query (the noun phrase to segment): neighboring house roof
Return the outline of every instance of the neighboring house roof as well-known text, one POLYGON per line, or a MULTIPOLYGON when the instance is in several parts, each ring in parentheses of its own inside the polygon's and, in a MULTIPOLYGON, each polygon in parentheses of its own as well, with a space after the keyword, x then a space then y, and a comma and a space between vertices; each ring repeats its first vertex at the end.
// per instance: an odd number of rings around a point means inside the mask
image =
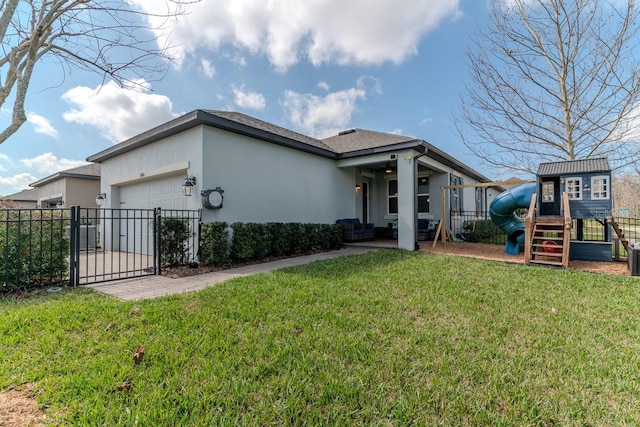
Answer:
POLYGON ((566 161, 557 162, 541 163, 538 169, 537 175, 542 177, 564 175, 587 173, 610 172, 611 170, 608 160, 605 158, 596 158, 592 159, 586 159, 566 161))
POLYGON ((318 155, 336 160, 407 148, 413 148, 442 163, 461 171, 479 181, 488 182, 487 178, 440 150, 424 141, 411 137, 360 129, 352 129, 323 140, 316 139, 237 112, 209 110, 195 110, 93 155, 86 159, 91 162, 101 162, 195 127, 203 125, 221 129, 318 155))
POLYGON ((27 189, 16 193, 8 195, 2 197, 3 200, 9 200, 19 202, 19 201, 26 202, 37 202, 36 189, 27 189))
POLYGON ((99 180, 101 176, 101 165, 93 163, 86 165, 69 169, 55 173, 40 180, 30 184, 31 187, 37 187, 56 180, 64 178, 79 178, 99 180))

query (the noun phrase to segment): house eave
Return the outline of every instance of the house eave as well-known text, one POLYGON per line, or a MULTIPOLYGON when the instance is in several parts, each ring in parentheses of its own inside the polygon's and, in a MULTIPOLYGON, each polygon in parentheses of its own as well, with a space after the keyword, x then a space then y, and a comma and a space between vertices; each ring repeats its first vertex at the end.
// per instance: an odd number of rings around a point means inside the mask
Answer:
POLYGON ((262 130, 199 110, 195 110, 182 116, 127 140, 121 143, 88 157, 87 161, 100 163, 119 155, 123 154, 184 131, 200 126, 208 126, 261 140, 305 152, 336 160, 336 153, 262 130))
POLYGON ((336 158, 337 160, 354 158, 375 154, 397 151, 407 149, 414 149, 423 154, 427 149, 427 147, 423 141, 415 139, 410 141, 394 144, 376 147, 353 151, 338 154, 336 158))

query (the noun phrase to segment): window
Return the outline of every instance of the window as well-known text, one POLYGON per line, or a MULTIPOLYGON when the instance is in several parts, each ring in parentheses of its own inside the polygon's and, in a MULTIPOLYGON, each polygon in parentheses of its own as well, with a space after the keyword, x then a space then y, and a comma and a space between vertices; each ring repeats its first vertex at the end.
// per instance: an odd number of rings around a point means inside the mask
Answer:
POLYGON ((542 202, 554 202, 554 184, 551 180, 547 182, 543 182, 542 185, 542 202))
MULTIPOLYGON (((462 198, 463 193, 461 188, 451 189, 450 198, 451 208, 453 211, 460 212, 464 210, 463 203, 463 196, 462 198)), ((450 181, 451 185, 462 185, 463 181, 462 177, 456 176, 452 174, 450 177, 450 181)))
POLYGON ((565 189, 568 194, 569 199, 576 200, 582 200, 582 178, 578 177, 569 177, 571 178, 566 178, 565 183, 565 189))
POLYGON ((391 179, 387 181, 388 191, 388 214, 398 214, 398 183, 396 179, 391 179))
MULTIPOLYGON (((429 213, 430 206, 429 177, 419 177, 417 181, 418 211, 420 213, 429 213)), ((397 179, 389 179, 387 182, 388 214, 398 214, 398 183, 397 179)))
POLYGON ((419 177, 417 183, 418 209, 418 213, 429 213, 430 198, 429 189, 429 177, 419 177))
POLYGON ((485 188, 481 187, 476 187, 475 192, 475 210, 478 214, 485 211, 485 188))
POLYGON ((591 199, 596 200, 609 199, 609 178, 606 176, 595 176, 591 178, 591 188, 592 194, 591 199))

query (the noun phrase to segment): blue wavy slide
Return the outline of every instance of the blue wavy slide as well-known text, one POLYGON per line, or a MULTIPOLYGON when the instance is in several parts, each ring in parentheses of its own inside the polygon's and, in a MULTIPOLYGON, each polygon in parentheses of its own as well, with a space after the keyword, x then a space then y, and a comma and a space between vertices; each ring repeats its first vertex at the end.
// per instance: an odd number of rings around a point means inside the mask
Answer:
POLYGON ((533 194, 536 192, 536 182, 519 185, 499 194, 490 204, 490 216, 493 222, 507 234, 507 239, 505 252, 512 255, 517 255, 521 253, 524 247, 525 235, 525 225, 523 221, 515 215, 515 210, 519 208, 528 208, 533 194))

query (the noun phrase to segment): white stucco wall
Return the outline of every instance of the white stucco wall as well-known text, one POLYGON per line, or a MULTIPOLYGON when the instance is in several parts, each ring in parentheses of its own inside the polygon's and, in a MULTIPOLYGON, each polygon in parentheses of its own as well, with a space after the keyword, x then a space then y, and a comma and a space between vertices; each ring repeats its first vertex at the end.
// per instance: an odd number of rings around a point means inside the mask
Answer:
POLYGON ((136 186, 136 192, 140 193, 146 182, 150 186, 161 180, 168 182, 178 176, 192 175, 197 178, 193 197, 182 197, 181 209, 198 209, 202 207, 199 194, 201 190, 221 187, 224 191, 224 206, 217 210, 203 208, 203 221, 250 222, 300 222, 333 223, 338 218, 356 215, 354 199, 354 168, 338 169, 334 160, 211 127, 200 126, 104 161, 102 168, 102 191, 107 194, 107 207, 118 208, 153 208, 159 206, 176 206, 176 203, 152 202, 153 196, 145 195, 139 203, 122 204, 121 189, 127 187, 136 186))
POLYGON ((339 169, 334 160, 214 128, 204 128, 203 172, 200 188, 209 189, 220 187, 224 190, 224 205, 222 209, 203 209, 203 221, 250 222, 293 222, 332 223, 340 217, 355 216, 354 189, 354 168, 339 169))
MULTIPOLYGON (((179 175, 186 176, 187 174, 202 177, 202 139, 203 127, 200 126, 172 136, 110 159, 103 161, 101 187, 107 196, 105 207, 116 208, 151 208, 162 206, 162 201, 144 200, 144 206, 130 202, 126 205, 121 203, 120 191, 122 187, 152 182, 172 176, 179 175)), ((196 209, 200 207, 198 197, 185 198, 184 209, 196 209)), ((200 188, 200 183, 196 183, 196 195, 200 188)))

